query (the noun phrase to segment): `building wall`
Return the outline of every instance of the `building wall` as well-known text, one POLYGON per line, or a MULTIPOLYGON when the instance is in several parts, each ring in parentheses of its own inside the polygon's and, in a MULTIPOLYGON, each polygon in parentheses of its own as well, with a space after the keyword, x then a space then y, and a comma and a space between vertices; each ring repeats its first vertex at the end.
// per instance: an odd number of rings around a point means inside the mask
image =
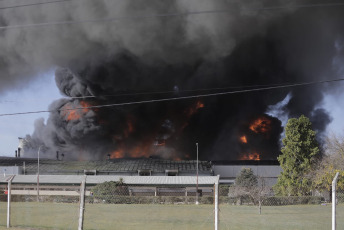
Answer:
POLYGON ((266 185, 270 186, 274 185, 277 181, 277 179, 280 174, 282 170, 280 166, 272 165, 214 165, 213 168, 214 171, 214 175, 220 175, 220 183, 224 183, 229 184, 234 183, 236 177, 239 175, 242 168, 251 168, 255 175, 264 179, 266 185))
POLYGON ((4 175, 17 175, 22 174, 22 167, 18 166, 0 166, 0 176, 1 174, 4 175))

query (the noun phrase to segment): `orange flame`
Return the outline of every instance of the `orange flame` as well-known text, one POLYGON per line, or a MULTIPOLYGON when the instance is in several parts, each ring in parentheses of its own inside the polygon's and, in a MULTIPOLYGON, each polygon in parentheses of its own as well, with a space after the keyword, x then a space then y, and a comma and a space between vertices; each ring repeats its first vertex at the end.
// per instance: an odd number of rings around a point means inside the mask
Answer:
POLYGON ((124 150, 123 149, 119 149, 119 150, 114 151, 110 154, 110 158, 123 158, 124 156, 124 150))
POLYGON ((261 160, 260 158, 260 154, 256 153, 247 153, 249 154, 245 154, 239 159, 242 160, 252 160, 257 161, 261 160))
POLYGON ((240 139, 241 142, 246 144, 247 143, 247 139, 246 136, 241 136, 240 139))
POLYGON ((200 101, 197 101, 196 105, 196 109, 204 108, 204 104, 200 101))
POLYGON ((204 104, 200 101, 197 101, 194 105, 186 110, 185 109, 185 113, 186 113, 188 117, 190 117, 197 112, 200 108, 204 108, 204 104))
MULTIPOLYGON (((192 107, 188 108, 184 111, 184 114, 186 114, 186 119, 189 120, 200 108, 204 108, 205 106, 201 101, 197 101, 192 107)), ((188 121, 185 121, 183 125, 181 126, 181 130, 183 130, 189 125, 188 121)))
POLYGON ((86 107, 90 107, 91 105, 84 101, 80 101, 80 106, 81 104, 82 109, 78 108, 79 109, 74 109, 74 105, 69 103, 68 103, 62 107, 61 115, 64 116, 67 121, 77 120, 79 119, 90 110, 90 109, 86 107))
POLYGON ((264 117, 261 117, 257 119, 249 126, 250 130, 251 130, 256 133, 268 133, 271 129, 270 124, 271 126, 271 122, 268 118, 264 117))
POLYGON ((148 157, 151 155, 152 147, 152 142, 151 140, 147 140, 144 142, 140 143, 135 146, 134 147, 131 143, 130 146, 121 140, 117 140, 121 142, 119 142, 117 149, 110 154, 110 158, 122 158, 126 156, 131 157, 137 158, 140 157, 148 157))
MULTIPOLYGON (((139 158, 143 157, 147 158, 158 154, 160 150, 164 151, 166 146, 166 144, 164 140, 158 140, 160 141, 149 139, 147 139, 143 142, 139 143, 135 145, 127 143, 122 140, 120 140, 118 144, 117 149, 113 151, 109 154, 111 159, 118 158, 130 157, 131 158, 139 158)), ((171 158, 175 160, 181 160, 180 156, 174 152, 171 153, 171 158)), ((188 154, 187 157, 189 157, 188 154)))
POLYGON ((125 125, 127 125, 124 131, 124 137, 128 137, 130 133, 131 134, 134 130, 134 123, 132 119, 130 118, 127 119, 127 124, 125 125))

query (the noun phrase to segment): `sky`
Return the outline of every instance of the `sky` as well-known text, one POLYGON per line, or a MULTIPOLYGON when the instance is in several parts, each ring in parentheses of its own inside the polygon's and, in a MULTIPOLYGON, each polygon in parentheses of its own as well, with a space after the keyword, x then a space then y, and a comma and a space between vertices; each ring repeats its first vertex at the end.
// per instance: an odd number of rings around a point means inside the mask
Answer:
MULTIPOLYGON (((23 112, 30 111, 47 110, 50 103, 54 100, 62 97, 56 86, 54 75, 54 71, 53 70, 38 76, 37 80, 30 82, 19 88, 10 90, 0 96, 0 114, 9 113, 23 112)), ((39 118, 47 119, 50 113, 41 113, 39 114, 32 114, 0 117, 0 156, 14 156, 16 150, 18 146, 18 137, 24 137, 28 134, 32 134, 34 127, 34 121, 39 118)))

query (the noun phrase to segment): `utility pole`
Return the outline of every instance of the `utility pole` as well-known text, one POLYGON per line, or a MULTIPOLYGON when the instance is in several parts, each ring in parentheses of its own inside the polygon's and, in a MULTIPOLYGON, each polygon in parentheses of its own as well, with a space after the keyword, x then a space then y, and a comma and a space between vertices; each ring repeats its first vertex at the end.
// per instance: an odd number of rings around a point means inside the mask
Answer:
POLYGON ((197 158, 196 165, 197 163, 196 172, 196 205, 197 205, 199 204, 198 197, 199 196, 198 191, 198 143, 196 143, 197 154, 197 158))

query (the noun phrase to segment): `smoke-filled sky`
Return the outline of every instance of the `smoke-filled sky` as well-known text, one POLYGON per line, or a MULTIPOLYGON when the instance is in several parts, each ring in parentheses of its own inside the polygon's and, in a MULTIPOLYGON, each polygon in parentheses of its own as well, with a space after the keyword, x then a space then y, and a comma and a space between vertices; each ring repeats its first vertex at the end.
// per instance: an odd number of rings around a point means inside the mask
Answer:
MULTIPOLYGON (((58 151, 69 159, 103 159, 108 155, 113 158, 124 157, 146 157, 151 156, 172 159, 192 159, 195 155, 195 143, 199 142, 201 158, 211 160, 253 159, 275 159, 279 153, 281 133, 286 119, 304 114, 310 118, 321 139, 332 126, 337 133, 341 128, 342 83, 331 83, 302 87, 208 97, 203 97, 174 101, 100 108, 87 108, 93 106, 194 95, 252 88, 246 86, 283 84, 327 80, 341 78, 343 73, 344 5, 319 5, 322 1, 272 1, 178 0, 170 1, 144 0, 76 0, 72 1, 0 10, 0 90, 1 114, 15 111, 50 110, 55 111, 33 122, 23 116, 1 117, 0 152, 10 156, 17 146, 7 146, 18 136, 26 137, 25 156, 35 156, 38 146, 43 146, 45 157, 54 157, 58 151), (67 21, 79 21, 109 18, 122 18, 114 21, 3 29, 8 26, 67 21), (214 10, 228 10, 228 12, 171 17, 139 17, 184 12, 209 11, 214 10), (309 6, 295 9, 296 5, 309 6), (26 101, 23 105, 13 101, 26 101)), ((13 1, 6 0, 0 2, 1 7, 24 4, 21 0, 13 1)), ((39 118, 43 115, 38 115, 29 119, 39 118)))

